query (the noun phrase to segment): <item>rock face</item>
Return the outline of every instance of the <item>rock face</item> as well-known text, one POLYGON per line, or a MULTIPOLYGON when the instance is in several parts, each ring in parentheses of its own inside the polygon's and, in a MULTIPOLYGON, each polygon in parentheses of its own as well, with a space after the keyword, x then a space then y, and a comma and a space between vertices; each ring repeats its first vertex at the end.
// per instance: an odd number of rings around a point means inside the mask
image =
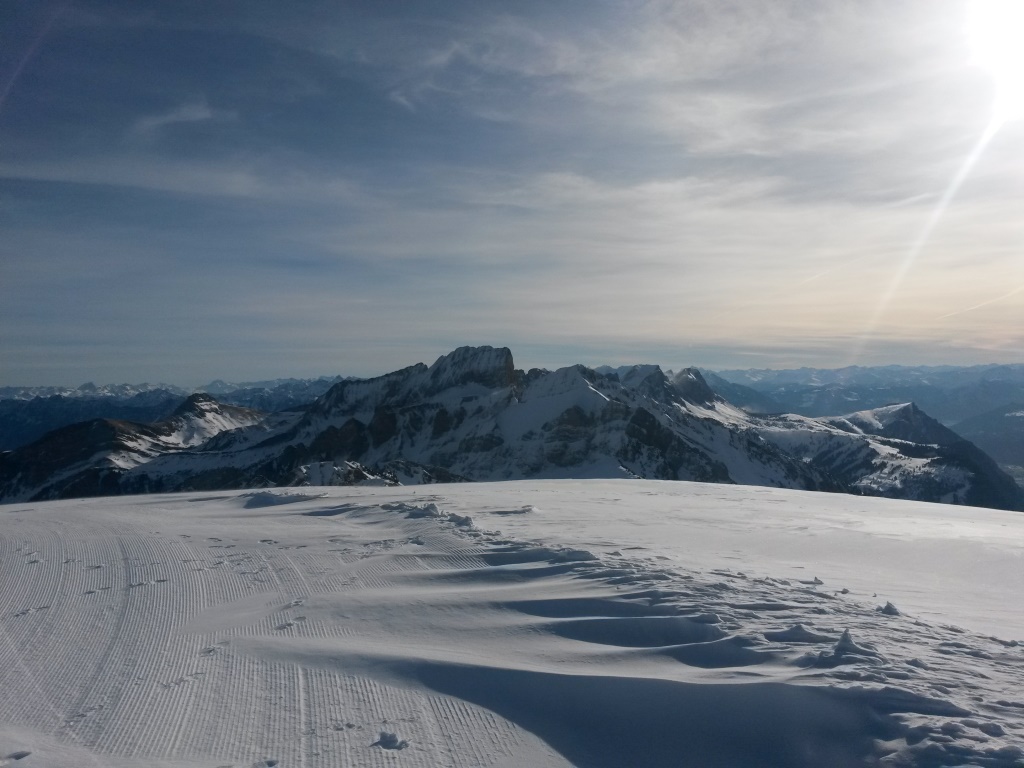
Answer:
POLYGON ((419 364, 372 379, 339 381, 305 410, 242 424, 236 413, 232 429, 223 407, 207 396, 194 396, 164 424, 137 427, 131 441, 146 443, 148 454, 136 449, 130 461, 112 462, 116 450, 104 447, 106 463, 85 458, 90 449, 66 450, 58 460, 51 444, 30 446, 35 455, 7 454, 0 463, 0 494, 7 501, 65 496, 67 486, 52 480, 76 461, 80 473, 104 467, 103 481, 90 481, 96 494, 235 488, 254 486, 378 481, 411 483, 536 478, 639 477, 862 493, 1017 508, 1023 506, 1019 489, 978 451, 948 440, 943 428, 911 405, 853 415, 843 420, 817 420, 800 417, 752 417, 715 395, 699 372, 689 368, 669 378, 658 366, 592 369, 576 365, 553 371, 515 369, 509 349, 464 346, 428 365, 419 364), (45 467, 25 474, 34 461, 45 467))

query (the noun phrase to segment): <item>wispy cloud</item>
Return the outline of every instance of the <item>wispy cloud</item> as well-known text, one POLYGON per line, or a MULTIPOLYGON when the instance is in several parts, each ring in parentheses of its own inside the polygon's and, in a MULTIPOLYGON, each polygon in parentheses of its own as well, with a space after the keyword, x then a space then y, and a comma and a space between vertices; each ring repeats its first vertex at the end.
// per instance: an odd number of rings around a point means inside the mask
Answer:
POLYGON ((154 115, 150 115, 137 119, 132 127, 132 132, 138 135, 147 136, 167 126, 182 123, 194 123, 211 120, 216 117, 223 118, 231 115, 230 111, 215 114, 205 102, 201 100, 186 102, 170 110, 154 115))
MULTIPOLYGON (((625 361, 642 352, 669 364, 714 364, 766 355, 760 364, 843 362, 928 215, 985 125, 990 92, 985 74, 969 65, 958 0, 768 3, 656 0, 508 4, 494 0, 425 4, 310 3, 301 15, 288 5, 256 0, 234 15, 224 5, 105 1, 75 3, 47 32, 0 113, 0 199, 5 209, 0 302, 5 375, 21 381, 56 375, 37 350, 51 349, 69 373, 116 365, 114 348, 148 371, 124 378, 201 378, 332 372, 374 373, 466 343, 510 343, 529 350, 523 364, 589 363, 625 361)), ((1014 286, 1022 284, 1017 202, 1024 193, 1023 130, 1010 126, 988 146, 864 348, 872 360, 952 361, 1017 355, 1024 319, 1014 286)), ((23 10, 21 29, 41 30, 46 17, 23 10)))
POLYGON ((1008 292, 987 300, 975 304, 966 308, 947 313, 938 317, 941 320, 961 315, 996 304, 1003 302, 1021 293, 1024 289, 1024 285, 1021 285, 1016 288, 1008 292))

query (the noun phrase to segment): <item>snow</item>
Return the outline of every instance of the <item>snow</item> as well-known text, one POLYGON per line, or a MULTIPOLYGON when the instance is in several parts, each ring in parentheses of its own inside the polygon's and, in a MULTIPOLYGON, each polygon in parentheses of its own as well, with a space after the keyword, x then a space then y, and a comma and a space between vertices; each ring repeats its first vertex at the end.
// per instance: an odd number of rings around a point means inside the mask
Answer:
POLYGON ((1024 758, 1024 611, 1024 515, 1001 511, 752 487, 631 480, 564 480, 407 487, 321 487, 97 499, 6 506, 0 539, 0 765, 61 767, 338 766, 652 767, 1019 766, 1024 758))
MULTIPOLYGON (((946 489, 944 503, 956 503, 966 495, 974 479, 971 473, 940 458, 915 456, 912 451, 917 444, 901 440, 875 436, 872 431, 885 428, 907 405, 899 405, 861 412, 843 417, 818 419, 791 414, 765 419, 756 419, 758 433, 765 439, 791 455, 811 460, 820 455, 833 454, 833 471, 842 470, 844 464, 856 464, 869 458, 870 470, 864 469, 860 478, 852 484, 855 489, 874 495, 899 495, 905 498, 914 498, 929 486, 940 486, 946 489), (904 451, 910 447, 910 456, 904 451)), ((755 482, 745 477, 733 475, 742 482, 755 482)))
POLYGON ((909 403, 901 403, 868 410, 863 410, 840 417, 835 417, 826 421, 836 421, 844 423, 853 431, 863 434, 873 434, 888 427, 895 420, 912 404, 909 403))
POLYGON ((253 414, 246 417, 240 417, 235 413, 225 413, 215 408, 204 409, 201 417, 197 415, 177 418, 173 422, 174 429, 167 436, 166 441, 173 445, 185 448, 198 446, 220 433, 257 425, 262 419, 262 414, 253 414))

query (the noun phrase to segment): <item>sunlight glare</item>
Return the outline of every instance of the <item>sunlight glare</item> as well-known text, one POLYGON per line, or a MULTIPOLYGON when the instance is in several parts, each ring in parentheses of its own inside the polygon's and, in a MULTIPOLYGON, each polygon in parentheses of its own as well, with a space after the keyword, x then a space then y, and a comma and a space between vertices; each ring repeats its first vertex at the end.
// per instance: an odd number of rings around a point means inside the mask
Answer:
POLYGON ((968 30, 974 63, 987 70, 993 79, 995 88, 992 120, 998 125, 1013 120, 1024 118, 1024 0, 971 0, 968 6, 968 30))

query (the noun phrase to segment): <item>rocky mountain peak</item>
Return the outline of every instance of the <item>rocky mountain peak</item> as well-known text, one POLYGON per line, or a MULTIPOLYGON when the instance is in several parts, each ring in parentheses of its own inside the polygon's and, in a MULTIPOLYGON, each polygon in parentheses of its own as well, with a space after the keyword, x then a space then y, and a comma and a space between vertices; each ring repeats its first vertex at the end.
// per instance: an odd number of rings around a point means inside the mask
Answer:
POLYGON ((515 370, 511 351, 507 347, 497 348, 488 346, 472 347, 461 347, 446 355, 440 356, 428 370, 431 387, 439 389, 475 383, 493 389, 511 386, 515 379, 515 370))
POLYGON ((637 365, 627 369, 620 368, 617 373, 620 382, 622 386, 654 399, 666 402, 674 402, 678 396, 669 379, 658 365, 637 365))
POLYGON ((718 398, 697 368, 690 367, 682 369, 674 377, 673 384, 684 400, 696 404, 711 404, 718 398))
POLYGON ((172 414, 171 418, 187 416, 201 416, 210 412, 220 410, 220 403, 213 397, 207 393, 197 392, 186 398, 175 410, 172 414))

